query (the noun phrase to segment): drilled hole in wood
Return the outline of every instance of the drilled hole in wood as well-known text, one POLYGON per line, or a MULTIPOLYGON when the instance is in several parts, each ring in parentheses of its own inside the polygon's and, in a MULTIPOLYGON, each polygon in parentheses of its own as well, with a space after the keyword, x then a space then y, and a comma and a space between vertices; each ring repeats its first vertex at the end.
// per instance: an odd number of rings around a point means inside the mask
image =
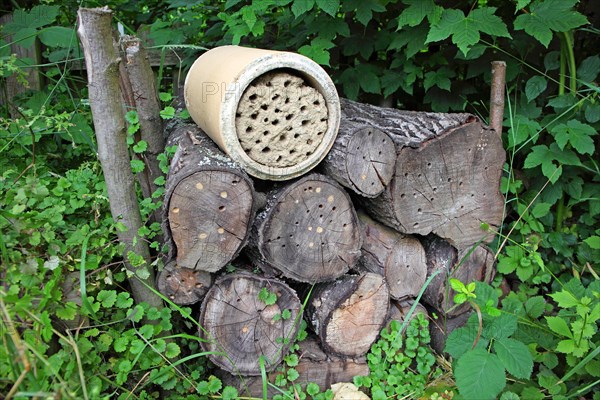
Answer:
POLYGON ((266 116, 263 120, 263 122, 267 123, 269 120, 268 116, 267 118, 266 116))
POLYGON ((258 96, 255 94, 250 95, 248 98, 248 99, 252 101, 256 100, 258 96))
POLYGON ((405 194, 403 192, 400 196, 400 198, 405 198, 405 194))
POLYGON ((249 133, 253 131, 253 128, 249 126, 249 127, 246 128, 246 132, 249 133))
POLYGON ((282 141, 284 141, 286 139, 286 135, 284 134, 283 134, 279 136, 279 140, 282 141))
POLYGON ((236 113, 236 118, 237 118, 241 117, 241 113, 237 112, 236 113))
POLYGON ((262 140, 258 139, 254 142, 257 144, 261 143, 261 141, 262 140))
POLYGON ((311 121, 307 120, 302 120, 301 123, 304 127, 305 126, 311 121))
POLYGON ((271 99, 273 101, 277 100, 280 96, 279 94, 275 94, 271 99))
POLYGON ((263 148, 262 151, 264 153, 266 153, 270 151, 271 149, 267 146, 263 148))
POLYGON ((334 211, 338 208, 335 206, 334 206, 332 207, 332 211, 334 211))
POLYGON ((273 125, 277 125, 279 122, 279 120, 277 119, 274 120, 270 123, 273 125))
POLYGON ((268 109, 268 105, 267 104, 263 104, 262 106, 261 104, 261 108, 262 110, 266 110, 268 109))
POLYGON ((255 120, 256 118, 257 120, 258 114, 258 113, 252 113, 250 117, 255 120))
POLYGON ((226 207, 224 206, 220 206, 219 208, 219 212, 220 211, 222 212, 226 210, 226 207))
POLYGON ((319 105, 320 103, 320 101, 319 100, 315 100, 313 103, 313 105, 319 105))
POLYGON ((414 223, 413 226, 415 228, 417 228, 419 225, 419 223, 414 223))
POLYGON ((461 180, 459 183, 459 186, 463 186, 463 182, 461 180))
POLYGON ((293 118, 293 114, 289 114, 284 118, 289 121, 290 120, 293 118))
POLYGON ((451 182, 452 180, 452 178, 448 178, 447 181, 447 182, 451 182))
POLYGON ((291 82, 290 80, 286 80, 284 83, 284 87, 288 87, 291 83, 291 82))
POLYGON ((289 152, 290 155, 294 154, 295 152, 294 148, 293 150, 292 148, 289 152))
POLYGON ((307 108, 307 107, 303 105, 303 106, 300 107, 300 111, 304 112, 307 108))
POLYGON ((297 133, 295 133, 293 137, 295 138, 293 139, 297 139, 300 135, 297 133))
POLYGON ((408 175, 410 174, 406 173, 404 175, 405 178, 409 176, 408 175))

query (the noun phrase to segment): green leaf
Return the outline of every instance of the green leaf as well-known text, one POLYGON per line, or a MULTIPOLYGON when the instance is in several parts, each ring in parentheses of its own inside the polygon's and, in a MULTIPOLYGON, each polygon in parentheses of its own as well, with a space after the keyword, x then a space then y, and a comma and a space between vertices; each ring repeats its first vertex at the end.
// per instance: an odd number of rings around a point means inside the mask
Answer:
POLYGON ((133 147, 133 151, 138 154, 145 152, 147 148, 148 144, 146 141, 142 140, 138 141, 133 147))
POLYGON ((585 109, 585 117, 588 122, 593 123, 600 121, 600 104, 588 104, 586 108, 585 109))
POLYGON ((123 335, 115 339, 114 344, 113 342, 114 350, 119 353, 123 352, 128 349, 127 348, 129 343, 129 336, 123 335))
POLYGON ((575 0, 544 0, 533 2, 530 8, 530 12, 521 14, 515 19, 514 26, 515 30, 523 30, 528 34, 535 38, 547 48, 552 38, 552 31, 557 32, 566 32, 588 23, 587 18, 583 15, 573 9, 578 1, 575 0))
POLYGON ((556 351, 563 353, 570 354, 574 352, 576 347, 575 342, 573 339, 567 339, 565 340, 561 340, 558 344, 556 348, 556 351))
POLYGON ((175 109, 169 105, 162 110, 160 112, 160 116, 164 119, 172 119, 175 115, 175 109))
POLYGON ((503 392, 499 399, 500 400, 520 400, 520 398, 517 394, 513 392, 507 391, 508 392, 503 392))
POLYGON ((276 294, 271 292, 265 287, 263 287, 260 291, 257 298, 267 305, 271 305, 275 304, 277 300, 277 296, 276 294))
POLYGON ((434 0, 403 0, 403 2, 409 6, 401 12, 398 18, 398 29, 400 29, 406 25, 413 27, 418 25, 427 17, 431 23, 433 23, 432 19, 435 20, 442 14, 443 8, 435 4, 434 0))
POLYGON ((589 82, 594 82, 600 72, 600 56, 595 55, 585 58, 579 65, 577 69, 577 78, 582 81, 589 82))
POLYGON ((223 390, 221 396, 223 400, 234 400, 238 399, 239 395, 238 390, 235 388, 231 386, 226 386, 223 390))
POLYGON ((549 179, 551 183, 555 183, 562 174, 562 166, 557 166, 553 161, 569 165, 581 165, 580 161, 576 154, 567 149, 561 150, 556 143, 552 143, 549 148, 545 145, 533 146, 530 152, 524 162, 524 168, 529 169, 541 165, 542 173, 549 179))
POLYGON ((529 297, 525 303, 525 310, 529 316, 535 319, 539 318, 544 313, 546 304, 544 297, 540 296, 529 297))
POLYGON ((224 5, 224 10, 227 10, 233 7, 243 1, 244 0, 227 0, 225 6, 224 5))
POLYGON ((548 294, 552 299, 557 302, 558 306, 562 308, 569 308, 574 307, 580 304, 580 302, 573 294, 566 290, 562 290, 556 293, 548 294))
POLYGON ((122 309, 131 307, 132 303, 133 305, 133 300, 128 292, 121 292, 117 295, 117 299, 115 304, 116 306, 117 307, 122 309))
POLYGON ((547 80, 542 76, 537 75, 530 78, 527 82, 525 88, 525 93, 528 101, 530 102, 537 98, 547 87, 547 80))
POLYGON ((12 14, 13 16, 12 20, 4 25, 2 32, 4 34, 13 34, 13 41, 24 47, 31 47, 34 43, 36 34, 38 33, 37 28, 53 23, 58 15, 60 8, 59 6, 38 5, 34 7, 29 11, 19 8, 14 10, 12 14))
POLYGON ((293 368, 290 368, 287 372, 287 378, 291 383, 299 378, 299 374, 297 370, 293 368))
POLYGON ((257 18, 255 14, 254 9, 250 6, 246 6, 242 8, 242 19, 246 24, 248 27, 248 29, 252 30, 257 21, 257 18))
POLYGON ((571 120, 564 124, 560 124, 555 126, 550 129, 550 132, 554 135, 556 142, 561 150, 564 149, 568 142, 577 152, 581 154, 593 154, 595 150, 594 141, 591 137, 597 134, 597 132, 592 126, 582 123, 577 120, 571 120))
POLYGON ((220 379, 212 375, 209 378, 208 382, 209 382, 208 386, 208 390, 212 393, 217 393, 222 387, 222 383, 220 379))
POLYGON ((431 87, 436 86, 443 90, 450 91, 451 85, 451 80, 455 75, 454 71, 447 67, 442 67, 435 71, 430 71, 425 74, 425 78, 423 83, 425 90, 429 90, 431 87))
POLYGON ((377 0, 346 0, 340 4, 342 4, 344 10, 351 11, 355 11, 356 18, 362 25, 366 26, 371 20, 373 16, 373 12, 382 12, 386 11, 386 7, 377 0))
POLYGON ((321 65, 325 65, 329 66, 330 56, 329 49, 330 49, 336 46, 329 40, 317 37, 311 41, 311 45, 305 45, 299 48, 298 52, 303 55, 310 58, 317 63, 321 65))
POLYGON ((320 390, 319 386, 315 383, 313 382, 309 382, 306 387, 306 393, 313 397, 317 395, 320 391, 320 390))
POLYGON ((134 159, 130 161, 132 172, 135 174, 142 172, 145 168, 145 165, 143 161, 138 159, 134 159))
POLYGON ((125 115, 125 119, 128 123, 133 125, 135 124, 139 124, 139 117, 137 111, 131 110, 132 111, 128 111, 125 115))
POLYGON ((180 346, 175 343, 171 342, 168 342, 166 346, 165 356, 168 358, 173 358, 178 356, 181 352, 180 346))
POLYGON ((357 67, 357 71, 361 77, 359 81, 360 87, 367 93, 380 94, 381 92, 380 78, 377 74, 377 69, 373 66, 369 64, 362 64, 357 67))
POLYGON ((114 305, 117 298, 117 294, 115 290, 101 290, 98 294, 96 300, 102 303, 103 308, 109 308, 113 306, 114 305))
POLYGON ((554 332, 560 335, 567 337, 572 338, 573 336, 564 318, 553 316, 546 316, 545 318, 547 322, 549 328, 554 332))
POLYGON ((294 0, 294 2, 292 5, 291 9, 294 16, 296 18, 311 10, 314 6, 315 2, 315 0, 294 0))
POLYGON ((325 12, 333 17, 335 17, 340 5, 340 0, 316 0, 317 6, 325 12))
POLYGON ((504 368, 498 356, 481 349, 475 349, 467 352, 458 360, 454 369, 456 384, 462 396, 467 400, 474 399, 472 400, 495 399, 506 385, 506 377, 504 368))
POLYGON ((503 338, 495 341, 493 346, 495 352, 508 372, 515 377, 521 379, 529 379, 533 369, 533 360, 530 352, 527 346, 521 342, 517 340, 509 338, 503 338))
POLYGON ((545 203, 537 203, 533 208, 531 212, 533 216, 537 218, 541 218, 545 216, 549 213, 551 206, 551 204, 545 203))
POLYGON ((40 41, 45 45, 49 47, 61 47, 66 48, 71 47, 77 44, 77 40, 74 28, 69 28, 58 26, 51 26, 42 30, 39 35, 40 41))
POLYGON ((593 235, 585 239, 584 242, 593 249, 597 250, 600 249, 600 236, 593 235))
POLYGON ((494 36, 499 36, 510 37, 506 25, 498 16, 494 15, 496 7, 484 7, 473 10, 466 18, 463 11, 455 9, 445 9, 438 23, 433 24, 427 37, 426 43, 441 41, 452 35, 452 42, 458 46, 462 53, 466 56, 471 46, 479 42, 481 32, 494 36))
POLYGON ((505 251, 506 255, 500 254, 498 263, 497 268, 500 273, 505 274, 509 274, 515 271, 520 264, 520 260, 525 257, 524 251, 521 247, 517 246, 506 246, 505 251))

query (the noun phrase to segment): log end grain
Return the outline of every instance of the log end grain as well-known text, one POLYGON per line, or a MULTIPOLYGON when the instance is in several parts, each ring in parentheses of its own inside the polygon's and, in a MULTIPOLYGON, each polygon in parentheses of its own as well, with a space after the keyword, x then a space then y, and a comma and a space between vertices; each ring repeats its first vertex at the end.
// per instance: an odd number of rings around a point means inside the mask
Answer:
POLYGON ((210 273, 203 271, 180 267, 172 262, 167 265, 157 276, 157 287, 160 292, 176 304, 181 305, 185 305, 194 304, 200 301, 208 291, 212 283, 212 277, 210 273))
POLYGON ((216 281, 207 294, 201 308, 200 321, 201 329, 199 333, 201 338, 205 340, 201 344, 204 351, 215 352, 208 356, 217 366, 233 374, 250 375, 260 375, 261 371, 259 359, 263 355, 267 372, 275 369, 289 349, 290 344, 297 334, 302 311, 301 303, 295 292, 282 282, 274 279, 268 279, 247 273, 238 273, 225 276, 216 281), (269 305, 258 296, 263 289, 276 295, 276 302, 269 305), (290 313, 286 319, 281 316, 286 309, 290 313))
POLYGON ((273 206, 258 215, 259 226, 258 231, 258 245, 261 256, 270 266, 280 271, 285 276, 301 282, 313 283, 333 280, 347 272, 358 260, 362 239, 357 217, 349 197, 345 191, 330 179, 318 174, 312 174, 288 186, 279 194, 273 206))

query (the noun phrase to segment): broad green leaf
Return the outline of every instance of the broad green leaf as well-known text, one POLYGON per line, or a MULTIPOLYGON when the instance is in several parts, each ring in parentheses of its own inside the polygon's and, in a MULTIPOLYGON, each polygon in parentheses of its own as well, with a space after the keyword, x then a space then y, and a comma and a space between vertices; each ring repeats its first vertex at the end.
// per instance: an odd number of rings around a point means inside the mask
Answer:
POLYGON ((561 150, 556 143, 552 143, 549 149, 546 145, 541 145, 533 146, 530 153, 527 156, 524 163, 524 168, 528 169, 536 167, 541 165, 542 173, 549 179, 551 183, 555 183, 562 173, 562 166, 557 165, 553 162, 557 161, 564 164, 571 165, 580 165, 579 159, 575 153, 567 149, 561 150))
POLYGON ((115 290, 101 290, 98 294, 96 300, 101 303, 104 308, 109 308, 113 306, 114 305, 117 298, 117 294, 115 290))
POLYGON ((594 82, 600 72, 600 56, 596 55, 587 58, 582 61, 579 65, 577 69, 577 78, 582 81, 589 82, 594 82))
POLYGON ((20 8, 14 10, 12 20, 4 25, 2 31, 3 34, 13 34, 13 41, 24 47, 30 47, 34 44, 35 38, 39 31, 37 29, 54 22, 59 12, 60 6, 37 5, 28 11, 20 8))
POLYGON ((515 19, 514 26, 515 30, 525 30, 525 32, 535 38, 547 48, 552 38, 552 31, 557 32, 566 32, 588 23, 587 18, 575 10, 576 0, 543 0, 532 2, 529 13, 523 13, 515 19))
POLYGON ((226 386, 223 390, 221 396, 222 400, 235 400, 239 398, 239 394, 237 389, 231 386, 226 386))
POLYGON ((165 355, 168 358, 172 358, 177 357, 180 353, 181 351, 179 345, 173 342, 169 342, 166 346, 166 350, 165 355))
POLYGON ((571 120, 564 124, 560 124, 553 127, 550 131, 554 135, 556 142, 561 150, 569 143, 579 154, 593 154, 595 150, 594 141, 591 136, 597 135, 597 131, 590 125, 584 124, 577 120, 571 120))
POLYGON ((521 342, 517 340, 509 338, 503 338, 495 341, 493 346, 495 352, 508 372, 515 377, 521 379, 529 379, 531 375, 533 367, 533 360, 530 352, 527 346, 521 342))
POLYGON ((560 335, 567 337, 572 338, 573 336, 564 318, 553 316, 546 316, 545 318, 547 322, 549 328, 554 332, 560 335))
POLYGON ((536 75, 529 79, 526 84, 525 89, 525 93, 527 98, 530 102, 537 98, 547 87, 547 80, 542 76, 536 75))
POLYGON ((242 8, 242 19, 246 24, 248 27, 248 29, 252 30, 257 21, 257 18, 253 8, 250 6, 246 6, 242 8))
POLYGON ((525 303, 525 309, 528 315, 533 318, 539 318, 544 313, 546 304, 544 297, 540 296, 529 297, 525 303))
POLYGON ((585 239, 584 242, 593 249, 600 249, 600 236, 593 235, 585 239))
POLYGON ((520 10, 527 6, 531 3, 532 0, 517 0, 516 11, 520 10))
POLYGON ((520 264, 520 260, 525 257, 524 251, 521 247, 517 246, 506 246, 505 251, 506 255, 500 254, 498 264, 497 266, 498 272, 505 274, 509 274, 515 271, 520 264))
POLYGON ((586 108, 585 109, 585 117, 588 122, 593 123, 600 121, 600 104, 588 104, 586 108))
POLYGON ((499 316, 495 317, 485 317, 484 322, 483 335, 489 339, 500 339, 507 338, 514 334, 517 328, 518 318, 516 315, 506 314, 508 313, 504 313, 499 316))
POLYGON ((225 5, 224 9, 227 10, 236 5, 242 2, 244 0, 227 0, 226 4, 225 5))
POLYGON ((426 72, 423 84, 425 89, 425 90, 429 90, 431 87, 436 86, 443 90, 450 91, 451 85, 451 80, 455 75, 454 71, 447 67, 442 67, 435 71, 426 72))
POLYGON ((134 159, 132 160, 131 161, 131 167, 133 174, 141 172, 144 170, 145 166, 144 162, 142 160, 134 159))
POLYGON ((164 119, 172 119, 175 115, 175 109, 169 105, 162 110, 160 112, 160 116, 164 119))
POLYGON ((129 336, 125 335, 122 335, 115 339, 115 340, 113 344, 114 348, 115 351, 119 353, 123 352, 127 349, 129 342, 129 336))
POLYGON ((341 3, 342 5, 342 10, 349 11, 354 11, 356 18, 362 25, 366 26, 371 20, 373 16, 373 12, 382 12, 386 11, 386 7, 377 0, 345 0, 341 3))
POLYGON ((573 339, 567 339, 565 340, 561 340, 558 344, 556 348, 556 351, 563 353, 569 354, 574 353, 576 347, 575 342, 573 339))
POLYGON ((491 354, 484 350, 480 349, 475 349, 467 352, 458 360, 454 369, 456 384, 463 398, 467 400, 474 400, 495 399, 496 397, 506 385, 506 374, 500 359, 495 354, 491 354))
POLYGON ((358 75, 360 76, 359 83, 360 87, 367 93, 380 94, 381 92, 380 78, 377 74, 378 70, 372 65, 368 64, 362 64, 356 67, 358 75))
POLYGON ((414 27, 418 25, 427 17, 431 23, 434 23, 441 15, 443 11, 442 7, 436 5, 433 0, 403 0, 403 2, 409 6, 401 12, 398 18, 398 30, 407 25, 411 27, 414 27))
POLYGON ((558 292, 549 295, 553 300, 557 302, 558 306, 562 308, 568 308, 577 306, 580 302, 573 294, 566 290, 562 290, 558 292))
POLYGON ((457 45, 464 55, 466 56, 471 46, 479 42, 481 32, 494 36, 499 36, 510 37, 506 25, 498 16, 494 15, 496 7, 484 7, 473 10, 466 18, 463 11, 455 9, 445 9, 439 21, 431 27, 430 31, 427 37, 426 43, 434 42, 443 40, 452 35, 452 42, 457 45))
POLYGON ((142 153, 146 151, 148 144, 146 141, 142 140, 138 141, 133 147, 133 151, 136 153, 142 153))
POLYGON ((294 0, 294 1, 291 8, 292 12, 296 18, 297 18, 302 15, 309 11, 314 7, 315 1, 316 0, 294 0))
POLYGON ((335 17, 340 5, 340 0, 316 0, 317 6, 323 10, 325 12, 333 17, 335 17))
POLYGON ((531 212, 533 216, 537 218, 541 218, 545 216, 549 213, 551 206, 551 204, 545 203, 537 203, 533 208, 531 212))
POLYGON ((74 29, 58 26, 51 26, 42 30, 39 35, 40 41, 45 45, 49 47, 61 47, 65 48, 75 46, 77 45, 77 38, 74 29))
POLYGON ((130 124, 138 124, 139 122, 139 117, 136 111, 132 110, 130 111, 128 111, 125 115, 125 120, 130 124))
POLYGON ((336 46, 329 40, 324 39, 319 37, 312 40, 310 45, 305 45, 299 48, 298 52, 303 55, 310 58, 317 63, 321 65, 325 65, 329 66, 330 54, 328 50, 336 46))
POLYGON ((520 398, 517 394, 513 392, 507 391, 508 392, 503 392, 499 399, 500 400, 520 400, 520 398))

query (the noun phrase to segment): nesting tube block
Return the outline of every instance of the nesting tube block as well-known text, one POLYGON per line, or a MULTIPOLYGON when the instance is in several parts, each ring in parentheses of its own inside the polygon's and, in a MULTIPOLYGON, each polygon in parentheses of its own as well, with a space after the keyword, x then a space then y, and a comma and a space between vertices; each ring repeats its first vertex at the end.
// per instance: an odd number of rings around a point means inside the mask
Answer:
POLYGON ((184 95, 187 109, 193 119, 218 145, 226 153, 252 176, 262 179, 278 181, 287 180, 305 174, 318 164, 329 152, 337 135, 341 114, 338 94, 333 83, 325 71, 317 64, 306 57, 294 53, 230 46, 222 46, 206 52, 196 60, 186 77, 184 95))

